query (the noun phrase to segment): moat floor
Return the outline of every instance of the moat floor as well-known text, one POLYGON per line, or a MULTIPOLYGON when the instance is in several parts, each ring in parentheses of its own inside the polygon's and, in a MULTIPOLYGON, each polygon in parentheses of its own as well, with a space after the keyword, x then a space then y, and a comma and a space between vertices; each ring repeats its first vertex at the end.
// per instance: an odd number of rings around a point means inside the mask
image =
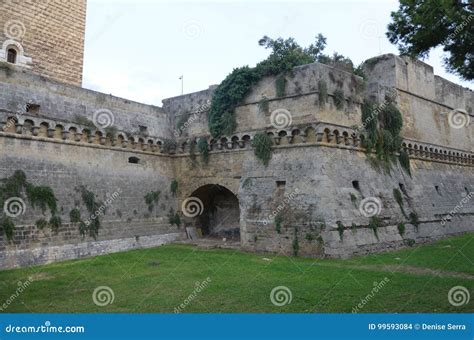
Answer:
POLYGON ((233 249, 203 249, 190 245, 170 245, 48 265, 0 272, 0 312, 167 312, 172 313, 176 310, 186 313, 283 312, 361 312, 474 312, 474 233, 462 236, 443 240, 431 245, 417 246, 395 252, 354 258, 349 260, 309 259, 261 254, 244 253, 233 249), (448 292, 456 286, 465 287, 472 297, 460 306, 453 306, 448 300, 448 292), (287 287, 274 290, 273 301, 271 297, 273 288, 280 286, 287 287))

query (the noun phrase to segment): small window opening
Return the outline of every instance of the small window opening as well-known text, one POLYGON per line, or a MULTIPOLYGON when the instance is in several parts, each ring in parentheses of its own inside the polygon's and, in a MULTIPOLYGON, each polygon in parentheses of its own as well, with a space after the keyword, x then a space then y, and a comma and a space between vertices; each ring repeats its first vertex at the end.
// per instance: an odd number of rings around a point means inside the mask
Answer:
POLYGON ((135 157, 129 157, 128 162, 134 164, 138 164, 140 160, 139 158, 135 157))
POLYGON ((286 185, 286 181, 276 181, 277 188, 282 189, 284 189, 286 185))
POLYGON ((15 49, 11 48, 7 50, 7 62, 15 64, 17 59, 17 51, 15 49))
POLYGON ((355 190, 360 191, 360 188, 359 181, 355 180, 356 181, 352 181, 352 185, 354 189, 357 189, 355 190))
POLYGON ((467 194, 468 195, 470 195, 470 192, 467 187, 464 187, 465 191, 467 194))
POLYGON ((436 192, 440 195, 441 195, 440 191, 439 186, 436 185, 435 188, 436 192))
POLYGON ((38 114, 40 109, 40 105, 37 104, 27 103, 26 108, 26 112, 36 114, 38 114))

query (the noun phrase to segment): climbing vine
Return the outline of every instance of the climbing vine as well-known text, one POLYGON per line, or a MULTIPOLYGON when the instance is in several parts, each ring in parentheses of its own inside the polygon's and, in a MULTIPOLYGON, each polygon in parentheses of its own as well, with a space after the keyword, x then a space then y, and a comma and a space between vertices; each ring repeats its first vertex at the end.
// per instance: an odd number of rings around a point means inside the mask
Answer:
POLYGON ((176 179, 173 179, 170 184, 170 192, 174 195, 176 196, 178 189, 178 183, 176 179))
POLYGON ((207 164, 209 160, 209 152, 207 140, 204 138, 200 138, 198 142, 198 150, 201 155, 202 159, 205 164, 207 164))
POLYGON ((258 132, 254 137, 252 141, 252 147, 254 148, 254 152, 256 157, 261 160, 264 165, 267 166, 271 158, 272 150, 272 140, 270 136, 263 132, 258 132))
POLYGON ((105 205, 100 201, 96 201, 96 195, 85 187, 81 185, 75 189, 80 193, 83 202, 88 212, 90 217, 84 222, 80 217, 80 212, 72 211, 70 213, 71 223, 79 223, 79 229, 80 233, 83 237, 87 234, 95 239, 97 238, 101 224, 100 218, 97 213, 102 210, 101 207, 105 205))
POLYGON ((362 106, 362 113, 361 117, 362 123, 366 130, 364 137, 363 145, 367 151, 367 155, 371 164, 378 169, 383 168, 386 172, 390 173, 392 164, 396 161, 395 154, 400 151, 402 139, 400 133, 403 126, 403 118, 401 113, 391 98, 387 97, 385 102, 381 106, 377 106, 372 102, 365 100, 362 106), (372 150, 375 150, 375 157, 372 156, 372 150))
POLYGON ((402 214, 406 217, 406 214, 404 209, 404 205, 403 198, 402 194, 400 190, 396 188, 394 188, 393 191, 393 195, 395 199, 401 210, 402 214))
MULTIPOLYGON (((52 189, 46 186, 36 186, 27 181, 26 175, 22 170, 17 170, 9 177, 0 180, 0 207, 9 211, 13 214, 20 212, 26 208, 21 201, 25 195, 27 200, 33 209, 39 208, 43 214, 49 209, 51 216, 49 223, 52 230, 57 231, 61 225, 61 219, 56 216, 57 210, 57 200, 52 189), (7 200, 11 200, 11 205, 7 200)), ((15 225, 11 217, 4 213, 0 220, 0 227, 9 241, 13 238, 15 225)), ((43 219, 46 223, 41 222, 40 225, 44 228, 48 223, 43 219)))
POLYGON ((345 228, 345 227, 342 223, 341 221, 337 221, 336 224, 337 224, 337 228, 341 242, 343 240, 343 236, 345 228))

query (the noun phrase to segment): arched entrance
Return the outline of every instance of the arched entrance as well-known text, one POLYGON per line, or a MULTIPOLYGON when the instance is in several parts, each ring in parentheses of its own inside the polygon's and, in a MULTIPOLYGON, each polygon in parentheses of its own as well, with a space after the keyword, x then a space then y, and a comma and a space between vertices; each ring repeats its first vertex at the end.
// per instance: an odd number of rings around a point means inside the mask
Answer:
POLYGON ((203 208, 201 214, 193 218, 193 223, 195 227, 201 229, 202 235, 205 237, 225 238, 233 240, 240 240, 240 212, 238 198, 229 190, 221 185, 209 184, 200 187, 192 193, 190 197, 198 198, 202 203, 203 208))

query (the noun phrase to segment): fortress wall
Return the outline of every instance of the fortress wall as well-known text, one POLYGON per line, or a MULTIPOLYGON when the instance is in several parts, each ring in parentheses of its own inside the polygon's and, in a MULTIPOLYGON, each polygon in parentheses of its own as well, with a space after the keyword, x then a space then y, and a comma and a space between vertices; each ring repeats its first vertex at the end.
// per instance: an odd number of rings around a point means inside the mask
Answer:
POLYGON ((363 153, 334 146, 308 144, 297 147, 291 145, 276 147, 269 165, 266 169, 254 156, 252 149, 212 152, 209 166, 201 164, 191 168, 187 155, 176 158, 177 177, 180 182, 180 201, 188 197, 197 188, 206 184, 218 184, 226 187, 235 193, 239 200, 241 212, 241 241, 244 248, 255 251, 267 251, 292 254, 296 228, 300 255, 344 257, 406 246, 412 243, 428 242, 445 236, 474 231, 474 178, 472 167, 417 160, 412 160, 412 178, 396 166, 390 176, 371 168, 363 153), (359 209, 362 198, 375 197, 380 200, 382 225, 377 231, 378 239, 368 225, 370 219, 362 215, 359 209), (404 188, 404 209, 406 214, 417 212, 421 224, 417 230, 403 214, 393 195, 393 189, 400 188, 401 183, 404 188), (276 231, 274 217, 280 206, 283 206, 283 221, 280 234, 276 231), (457 215, 444 227, 441 222, 444 216, 461 204, 457 215), (405 223, 406 231, 403 237, 399 234, 397 226, 401 221, 405 223), (342 241, 337 230, 338 220, 345 226, 342 241), (359 181, 360 190, 354 189, 352 181, 359 181), (286 181, 283 191, 276 181, 286 181), (351 201, 351 194, 358 198, 356 202, 351 201), (467 197, 467 203, 460 204, 467 197))
POLYGON ((365 71, 368 77, 367 88, 373 93, 379 93, 378 100, 383 101, 381 93, 384 88, 396 87, 398 91, 398 103, 404 117, 404 127, 402 133, 403 137, 425 142, 465 150, 473 150, 473 135, 474 131, 473 124, 462 128, 453 128, 449 123, 449 112, 454 109, 461 109, 471 114, 471 121, 473 120, 474 92, 434 75, 432 67, 420 61, 388 54, 370 59, 365 63, 365 71))
POLYGON ((53 0, 43 1, 33 0, 29 1, 23 0, 0 1, 0 21, 2 29, 0 36, 0 49, 5 42, 14 40, 22 46, 25 56, 31 58, 31 62, 26 65, 34 72, 62 82, 79 86, 82 82, 83 58, 86 12, 86 0, 53 0))
POLYGON ((39 112, 34 114, 39 118, 41 117, 59 120, 63 122, 77 122, 76 116, 85 117, 92 121, 95 112, 99 110, 110 110, 113 116, 114 122, 113 126, 132 135, 139 135, 140 126, 147 126, 147 133, 151 136, 165 138, 170 136, 168 116, 161 108, 134 102, 124 99, 86 89, 49 80, 45 78, 6 63, 0 63, 0 109, 21 113, 25 111, 26 104, 34 104, 39 105, 39 112))
POLYGON ((24 214, 13 219, 16 226, 13 242, 8 242, 2 231, 0 238, 0 268, 38 264, 104 253, 158 245, 182 237, 182 229, 169 225, 167 215, 170 208, 176 209, 174 196, 170 192, 170 183, 172 176, 171 158, 137 150, 130 150, 97 145, 82 144, 58 140, 2 133, 0 137, 0 178, 11 176, 15 170, 22 170, 26 173, 28 181, 36 185, 49 186, 53 189, 58 202, 58 209, 63 225, 57 234, 52 233, 49 226, 40 231, 34 224, 37 219, 42 218, 49 219, 49 210, 44 217, 39 209, 33 209, 25 197, 26 209, 24 214), (97 240, 89 236, 82 238, 79 233, 79 226, 70 224, 70 211, 75 207, 79 207, 82 219, 86 220, 89 214, 76 187, 83 185, 95 194, 98 201, 105 202, 108 198, 112 199, 102 218, 102 223, 97 240), (150 211, 143 197, 148 193, 157 190, 161 191, 159 202, 150 211), (139 164, 130 164, 127 159, 133 155, 140 159, 139 164))
MULTIPOLYGON (((360 106, 363 87, 361 78, 345 71, 319 63, 315 63, 294 68, 289 74, 285 75, 286 83, 285 95, 277 98, 276 91, 276 77, 265 77, 254 87, 245 99, 244 103, 236 108, 237 132, 269 128, 274 129, 271 122, 271 113, 278 109, 284 109, 290 112, 293 125, 317 121, 323 121, 348 126, 360 124, 360 106), (318 98, 318 81, 325 81, 327 88, 328 96, 327 103, 320 105, 318 98), (344 92, 345 98, 344 108, 340 111, 335 107, 333 94, 336 89, 340 89, 344 92), (265 96, 269 101, 268 111, 263 112, 257 104, 265 96)), ((167 99, 163 101, 163 109, 175 116, 176 122, 183 113, 195 111, 208 100, 212 99, 213 87, 210 89, 182 96, 167 99)), ((204 111, 190 122, 188 127, 181 136, 209 135, 207 115, 204 111)))

